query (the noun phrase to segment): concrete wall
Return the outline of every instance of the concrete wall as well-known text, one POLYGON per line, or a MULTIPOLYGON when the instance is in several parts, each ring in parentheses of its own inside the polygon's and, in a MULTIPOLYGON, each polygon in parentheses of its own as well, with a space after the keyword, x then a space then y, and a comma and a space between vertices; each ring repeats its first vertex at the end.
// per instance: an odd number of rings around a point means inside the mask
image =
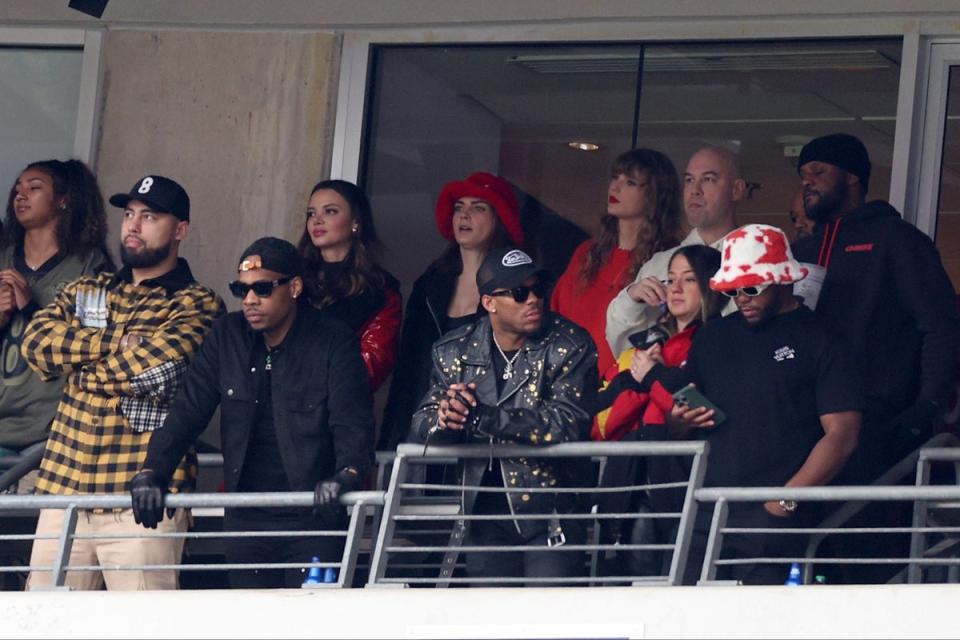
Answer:
MULTIPOLYGON (((176 179, 187 189, 192 201, 192 229, 180 253, 190 261, 196 277, 224 295, 240 252, 256 237, 274 235, 295 241, 300 235, 309 187, 328 172, 339 47, 336 36, 324 33, 161 31, 108 31, 104 46, 101 127, 95 160, 104 194, 126 191, 145 173, 159 173, 176 179)), ((120 213, 112 210, 110 247, 115 250, 119 242, 120 213)))

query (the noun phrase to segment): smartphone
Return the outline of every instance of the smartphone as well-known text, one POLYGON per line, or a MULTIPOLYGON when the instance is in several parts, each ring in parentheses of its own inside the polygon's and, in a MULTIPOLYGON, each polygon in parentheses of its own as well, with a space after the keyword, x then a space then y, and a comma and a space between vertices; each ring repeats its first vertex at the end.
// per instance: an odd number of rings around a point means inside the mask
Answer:
POLYGON ((691 408, 705 407, 709 410, 713 410, 714 414, 712 419, 717 426, 725 420, 725 415, 722 410, 713 403, 691 383, 673 394, 675 404, 691 408))

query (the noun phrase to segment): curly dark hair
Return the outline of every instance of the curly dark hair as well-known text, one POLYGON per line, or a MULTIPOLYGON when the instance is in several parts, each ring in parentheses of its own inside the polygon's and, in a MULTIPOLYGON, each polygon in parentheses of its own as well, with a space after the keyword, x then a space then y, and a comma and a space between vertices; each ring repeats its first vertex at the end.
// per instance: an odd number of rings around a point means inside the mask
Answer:
POLYGON ((368 198, 358 186, 348 181, 331 179, 319 182, 311 189, 310 197, 322 190, 333 190, 347 202, 352 221, 357 225, 357 232, 353 234, 351 246, 345 261, 346 268, 336 281, 325 282, 322 267, 324 260, 320 251, 314 245, 308 231, 304 229, 297 246, 306 263, 305 283, 308 295, 315 306, 322 308, 344 298, 357 295, 369 289, 383 288, 386 284, 386 279, 371 255, 379 242, 373 219, 372 209, 368 198))
MULTIPOLYGON (((58 218, 57 233, 58 250, 66 255, 73 254, 83 256, 98 248, 109 258, 110 254, 106 246, 107 222, 103 199, 96 178, 84 162, 74 159, 63 161, 53 159, 30 163, 23 171, 32 169, 44 172, 51 178, 55 196, 62 197, 64 206, 58 218)), ((14 206, 16 187, 16 183, 10 189, 0 245, 22 247, 24 240, 25 230, 16 217, 14 206)))
MULTIPOLYGON (((633 250, 630 269, 623 275, 623 284, 632 281, 639 269, 654 253, 677 246, 682 239, 681 218, 681 189, 677 171, 668 157, 659 151, 643 148, 637 148, 621 154, 612 165, 611 176, 625 175, 646 178, 651 187, 651 197, 655 206, 653 214, 639 230, 636 244, 633 250)), ((619 239, 619 221, 614 215, 606 214, 601 218, 600 231, 585 257, 580 272, 580 284, 584 289, 593 282, 598 272, 609 258, 619 239)))

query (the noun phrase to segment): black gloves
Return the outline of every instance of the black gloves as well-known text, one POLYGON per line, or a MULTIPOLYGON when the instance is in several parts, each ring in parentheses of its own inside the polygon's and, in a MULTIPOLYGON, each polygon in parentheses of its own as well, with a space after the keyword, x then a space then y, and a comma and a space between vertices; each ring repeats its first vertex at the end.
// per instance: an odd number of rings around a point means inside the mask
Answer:
POLYGON ((355 470, 349 468, 340 471, 329 479, 321 481, 315 486, 313 515, 323 523, 327 528, 334 529, 344 528, 346 521, 346 508, 340 504, 339 499, 342 494, 359 489, 361 485, 361 480, 355 470))
MULTIPOLYGON (((155 529, 163 517, 163 503, 169 481, 152 470, 146 469, 136 474, 130 481, 130 491, 132 499, 132 506, 135 522, 147 528, 155 529)), ((167 512, 168 517, 173 518, 174 509, 170 508, 167 512)))

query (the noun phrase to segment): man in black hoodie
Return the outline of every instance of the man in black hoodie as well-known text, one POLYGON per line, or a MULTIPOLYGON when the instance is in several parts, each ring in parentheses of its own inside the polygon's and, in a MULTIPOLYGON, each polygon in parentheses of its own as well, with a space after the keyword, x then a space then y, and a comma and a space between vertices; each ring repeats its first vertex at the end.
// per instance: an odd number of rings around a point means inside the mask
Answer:
POLYGON ((827 271, 816 310, 848 344, 863 384, 864 418, 859 450, 850 461, 841 483, 868 483, 930 436, 940 401, 956 376, 960 322, 954 301, 954 292, 934 244, 929 237, 904 220, 887 201, 866 202, 871 164, 862 141, 848 134, 833 134, 812 140, 802 150, 798 164, 806 213, 816 224, 812 236, 798 241, 793 248, 797 260, 822 265, 827 271))

